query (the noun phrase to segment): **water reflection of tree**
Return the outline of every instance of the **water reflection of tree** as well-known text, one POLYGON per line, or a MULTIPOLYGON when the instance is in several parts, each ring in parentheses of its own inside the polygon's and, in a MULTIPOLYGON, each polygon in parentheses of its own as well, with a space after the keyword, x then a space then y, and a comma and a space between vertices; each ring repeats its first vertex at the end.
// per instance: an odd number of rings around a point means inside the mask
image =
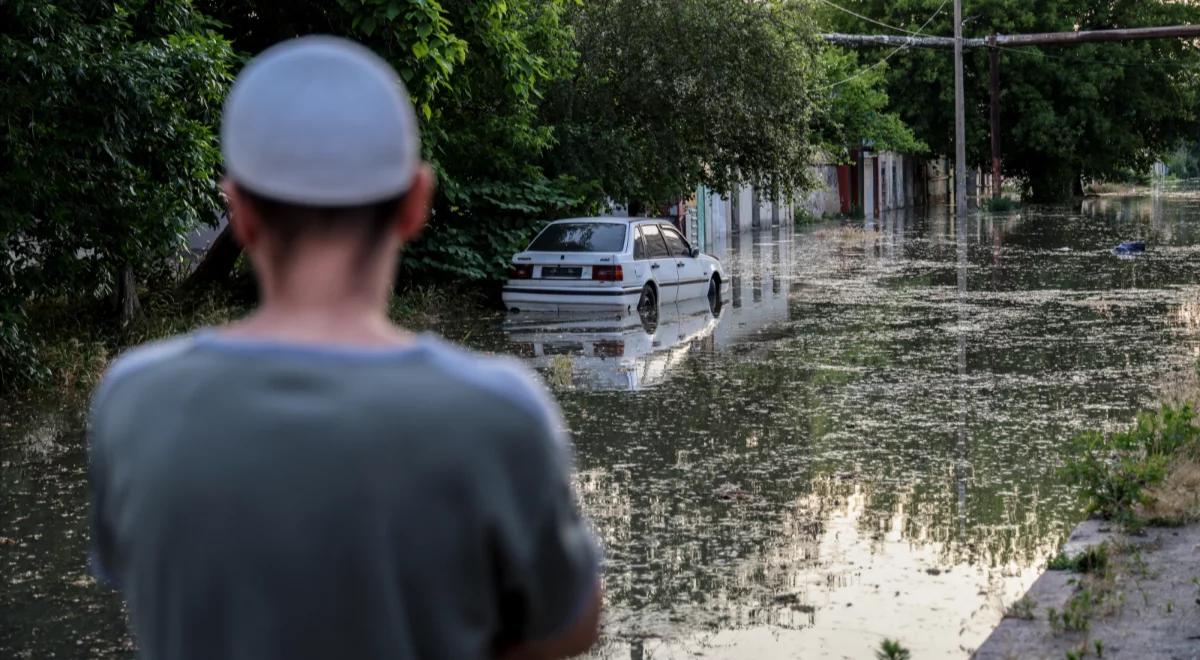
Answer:
MULTIPOLYGON (((730 365, 704 364, 720 357, 700 355, 667 387, 629 399, 585 394, 577 405, 591 414, 576 426, 582 456, 584 502, 609 545, 608 591, 631 628, 655 627, 648 611, 664 612, 697 625, 809 625, 803 601, 778 602, 779 596, 795 590, 795 575, 824 569, 818 548, 828 515, 856 493, 865 499, 859 527, 878 534, 899 522, 899 533, 913 544, 937 545, 945 563, 968 563, 993 567, 1036 563, 1061 536, 1072 513, 1062 506, 1069 498, 1049 463, 1020 456, 1021 463, 1045 464, 1013 477, 1013 443, 982 432, 975 470, 987 469, 1001 478, 981 479, 972 473, 972 496, 967 501, 965 535, 958 535, 958 504, 954 486, 955 447, 950 436, 932 437, 905 428, 887 430, 879 424, 847 424, 863 415, 862 370, 815 367, 832 361, 812 354, 802 359, 803 347, 784 345, 730 365), (745 490, 745 499, 721 499, 717 490, 727 482, 745 490), (611 429, 613 419, 635 419, 636 428, 611 429), (673 402, 695 402, 684 415, 673 402)), ((877 367, 886 363, 887 352, 867 344, 844 350, 841 363, 877 367)))

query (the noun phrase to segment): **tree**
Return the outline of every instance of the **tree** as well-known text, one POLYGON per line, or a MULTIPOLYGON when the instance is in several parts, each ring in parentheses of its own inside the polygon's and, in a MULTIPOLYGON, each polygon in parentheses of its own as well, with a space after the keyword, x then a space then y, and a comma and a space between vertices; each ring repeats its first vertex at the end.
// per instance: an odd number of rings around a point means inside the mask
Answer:
POLYGON ((886 67, 882 65, 862 65, 856 52, 826 46, 820 57, 822 80, 817 86, 821 106, 815 121, 817 139, 826 154, 847 156, 847 149, 868 144, 877 150, 913 154, 924 153, 929 149, 895 113, 888 110, 891 102, 886 90, 886 67))
POLYGON ((1164 160, 1168 170, 1168 175, 1180 179, 1192 179, 1200 177, 1200 143, 1193 138, 1181 141, 1164 160))
POLYGON ((612 198, 652 203, 682 196, 702 183, 719 190, 730 190, 736 182, 783 190, 806 187, 816 140, 812 126, 816 107, 813 84, 820 78, 815 35, 806 2, 778 0, 747 2, 723 0, 612 0, 575 5, 566 17, 575 34, 580 63, 574 74, 551 87, 543 113, 556 129, 557 143, 550 154, 552 171, 596 182, 612 198))
MULTIPOLYGON (((1027 181, 1027 194, 1040 201, 1060 200, 1079 192, 1081 179, 1117 176, 1130 169, 1142 170, 1176 144, 1194 122, 1200 53, 1195 43, 1183 39, 1054 47, 1007 49, 1001 52, 1002 143, 1005 173, 1027 181)), ((1050 0, 1033 4, 1018 0, 974 0, 966 6, 965 29, 969 38, 1000 34, 1139 27, 1192 23, 1200 19, 1200 5, 1162 0, 1050 0)), ((948 51, 912 48, 890 60, 889 89, 897 113, 937 153, 953 153, 953 59, 948 51)), ((988 53, 983 49, 968 51, 965 61, 968 108, 968 159, 976 164, 990 163, 988 107, 988 53)), ((842 4, 876 20, 913 31, 943 7, 924 32, 931 34, 952 34, 951 14, 941 0, 910 0, 903 2, 864 0, 842 4)), ((854 17, 831 10, 823 15, 824 24, 841 31, 874 32, 887 31, 854 17)))
POLYGON ((225 32, 237 48, 252 54, 284 39, 315 32, 344 36, 368 45, 397 68, 418 108, 425 151, 439 177, 432 221, 423 239, 408 248, 400 270, 408 279, 441 277, 466 280, 500 277, 508 268, 508 260, 545 218, 584 203, 584 188, 567 178, 547 177, 539 163, 552 141, 552 130, 537 117, 543 88, 572 69, 574 58, 570 30, 561 22, 564 0, 271 0, 251 4, 236 0, 200 0, 199 5, 226 25, 225 32))
POLYGON ((22 329, 27 303, 68 294, 79 300, 121 292, 122 310, 136 312, 136 277, 167 270, 178 260, 186 231, 217 218, 216 179, 219 156, 214 137, 216 119, 229 78, 232 51, 186 0, 91 2, 84 0, 11 0, 0 6, 0 77, 0 130, 3 134, 0 225, 0 367, 6 372, 23 362, 29 348, 22 329))

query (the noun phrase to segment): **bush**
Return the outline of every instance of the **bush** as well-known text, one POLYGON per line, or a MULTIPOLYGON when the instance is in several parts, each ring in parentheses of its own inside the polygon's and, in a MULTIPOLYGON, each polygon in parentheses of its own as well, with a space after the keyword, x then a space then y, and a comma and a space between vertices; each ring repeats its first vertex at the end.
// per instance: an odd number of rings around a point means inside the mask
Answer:
POLYGON ((1109 562, 1108 546, 1104 544, 1088 547, 1085 551, 1072 558, 1062 552, 1049 561, 1047 570, 1066 571, 1085 574, 1090 573, 1102 573, 1107 569, 1109 562))
POLYGON ((1072 443, 1077 455, 1064 469, 1066 476, 1074 483, 1082 487, 1082 493, 1087 502, 1089 513, 1128 524, 1137 523, 1136 508, 1150 502, 1149 488, 1164 481, 1176 454, 1186 448, 1193 450, 1200 445, 1200 428, 1195 423, 1195 412, 1189 404, 1178 407, 1164 406, 1157 412, 1140 413, 1134 428, 1108 435, 1094 431, 1076 436, 1072 443))
POLYGON ((1001 196, 984 199, 980 204, 980 208, 986 212, 993 213, 1010 213, 1019 210, 1022 206, 1019 200, 1001 196))
POLYGON ((211 22, 194 10, 189 0, 91 2, 87 0, 13 0, 0 4, 0 81, 0 200, 0 351, 0 389, 37 376, 45 369, 39 364, 27 306, 67 297, 85 306, 121 290, 133 310, 132 287, 117 284, 137 277, 152 281, 173 270, 188 231, 217 219, 218 154, 214 128, 234 57, 228 43, 213 32, 211 22))

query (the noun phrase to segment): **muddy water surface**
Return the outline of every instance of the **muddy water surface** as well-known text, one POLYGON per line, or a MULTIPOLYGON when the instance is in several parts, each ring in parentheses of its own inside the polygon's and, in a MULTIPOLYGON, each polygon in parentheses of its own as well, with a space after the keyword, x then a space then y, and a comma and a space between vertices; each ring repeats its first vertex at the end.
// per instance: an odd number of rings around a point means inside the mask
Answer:
MULTIPOLYGON (((1200 202, 1171 196, 1091 200, 1081 210, 1039 209, 1008 216, 974 217, 959 228, 943 211, 895 214, 876 222, 768 229, 717 249, 734 277, 715 313, 702 303, 667 304, 659 319, 503 316, 457 319, 439 331, 478 348, 513 353, 540 370, 558 395, 575 441, 582 501, 606 546, 607 625, 596 658, 725 658, 868 657, 883 637, 898 638, 920 658, 963 658, 982 641, 1081 516, 1073 493, 1056 472, 1068 455, 1064 442, 1080 429, 1121 424, 1168 389, 1194 380, 1200 321, 1200 202), (1151 252, 1136 259, 1117 259, 1110 247, 1131 237, 1148 239, 1151 252)), ((86 498, 78 405, 5 406, 0 418, 0 656, 119 657, 132 654, 119 602, 85 578, 86 498)))

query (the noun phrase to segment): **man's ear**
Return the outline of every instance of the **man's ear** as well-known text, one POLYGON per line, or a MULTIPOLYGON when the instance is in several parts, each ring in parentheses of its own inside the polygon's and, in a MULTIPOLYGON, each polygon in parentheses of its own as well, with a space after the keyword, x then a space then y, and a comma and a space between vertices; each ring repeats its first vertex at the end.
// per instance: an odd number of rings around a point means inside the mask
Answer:
POLYGON ((411 187, 399 206, 394 226, 395 233, 402 244, 406 244, 417 238, 427 223, 429 216, 429 210, 434 189, 434 178, 432 168, 426 163, 422 163, 416 171, 411 187))
POLYGON ((249 250, 257 244, 261 236, 261 222, 256 213, 256 209, 249 203, 236 184, 230 178, 225 178, 220 185, 228 200, 229 221, 236 239, 243 249, 249 250))

